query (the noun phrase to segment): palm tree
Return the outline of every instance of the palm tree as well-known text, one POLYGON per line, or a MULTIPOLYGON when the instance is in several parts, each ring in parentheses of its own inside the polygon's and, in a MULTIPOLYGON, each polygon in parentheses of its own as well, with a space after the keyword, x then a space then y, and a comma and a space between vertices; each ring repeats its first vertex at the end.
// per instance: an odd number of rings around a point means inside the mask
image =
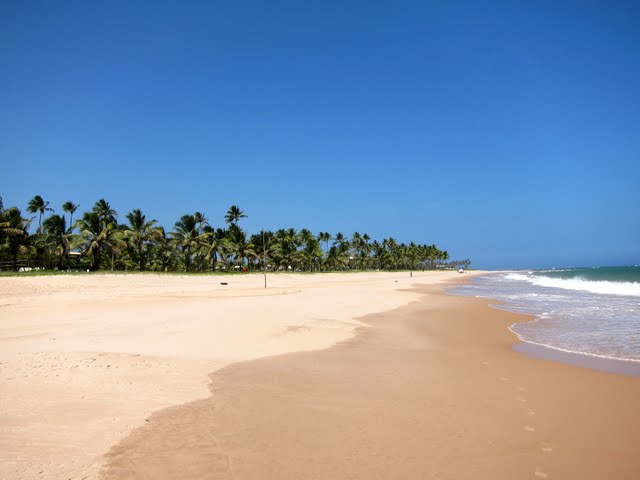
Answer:
POLYGON ((115 258, 126 245, 123 239, 123 231, 119 228, 115 219, 117 214, 105 200, 101 199, 94 204, 91 212, 85 212, 82 218, 73 225, 79 229, 79 234, 75 236, 71 246, 74 248, 82 248, 84 254, 91 256, 90 265, 90 269, 94 271, 99 269, 102 252, 108 249, 110 253, 111 261, 111 269, 115 269, 115 258))
POLYGON ((372 256, 374 263, 378 269, 382 269, 384 264, 385 258, 388 254, 386 250, 383 245, 377 241, 372 241, 371 248, 372 256))
POLYGON ((70 247, 65 217, 57 214, 46 219, 43 223, 43 229, 47 236, 46 240, 48 245, 52 245, 58 256, 58 268, 63 268, 65 260, 68 256, 70 249, 70 247))
POLYGON ((335 270, 344 270, 348 268, 349 262, 349 256, 342 252, 338 246, 334 245, 329 249, 327 256, 327 263, 329 267, 335 270))
POLYGON ((333 246, 337 247, 339 251, 345 252, 348 248, 348 242, 345 237, 342 233, 338 232, 335 236, 334 239, 333 246))
POLYGON ((274 246, 275 244, 275 236, 274 232, 262 230, 257 234, 252 235, 249 242, 253 251, 256 253, 256 257, 260 259, 262 264, 261 267, 265 271, 267 267, 267 262, 273 259, 276 254, 274 246))
POLYGON ((63 211, 66 212, 70 213, 70 216, 69 225, 72 230, 73 227, 73 215, 75 212, 79 207, 79 205, 75 204, 70 201, 66 201, 62 206, 63 211))
POLYGON ((111 269, 130 268, 160 270, 174 270, 182 267, 188 271, 207 269, 218 270, 218 262, 226 266, 247 267, 253 271, 261 265, 266 269, 267 261, 278 269, 312 270, 333 268, 339 270, 376 268, 386 270, 448 267, 462 265, 468 267, 470 260, 450 261, 447 252, 433 245, 410 243, 398 243, 393 237, 375 242, 366 234, 355 232, 350 239, 338 232, 334 237, 327 232, 319 232, 316 236, 307 229, 296 230, 292 228, 249 235, 238 226, 239 221, 248 216, 236 205, 231 205, 225 215, 226 229, 211 227, 203 213, 196 212, 192 215, 183 215, 169 234, 137 209, 126 214, 127 225, 118 225, 116 212, 106 200, 100 198, 80 220, 73 223, 73 217, 79 206, 69 201, 62 204, 62 211, 70 213, 68 225, 64 215, 55 215, 43 220, 44 213, 52 210, 41 196, 37 195, 29 202, 28 211, 39 216, 38 232, 30 237, 27 232, 28 221, 23 220, 18 209, 4 210, 0 197, 0 256, 7 260, 9 250, 13 256, 14 269, 18 263, 18 255, 37 253, 37 264, 54 262, 53 255, 58 256, 57 265, 63 267, 71 246, 82 247, 84 253, 90 256, 91 269, 97 270, 106 259, 106 254, 111 253, 111 269), (79 228, 78 236, 72 234, 75 227, 79 228))
POLYGON ((202 247, 205 253, 204 258, 209 264, 212 271, 217 270, 217 263, 219 258, 230 252, 231 248, 227 239, 227 232, 223 229, 215 229, 208 225, 203 228, 202 238, 203 237, 202 247))
POLYGON ((349 268, 350 258, 349 252, 350 246, 349 242, 347 239, 342 233, 338 232, 334 238, 333 246, 330 252, 334 268, 344 269, 345 267, 349 268), (331 251, 335 249, 335 251, 331 251))
POLYGON ((302 249, 300 253, 303 262, 304 268, 313 271, 319 269, 319 263, 323 253, 318 240, 312 235, 307 236, 301 235, 302 241, 302 249))
POLYGON ((420 250, 418 246, 412 241, 408 246, 406 251, 406 255, 409 262, 409 268, 412 276, 413 269, 416 269, 420 255, 420 250))
POLYGON ((18 268, 18 255, 27 253, 28 249, 28 236, 27 229, 29 224, 28 220, 23 218, 19 209, 13 206, 5 211, 0 202, 0 247, 6 246, 7 249, 12 259, 12 267, 16 272, 18 268))
POLYGON ((15 206, 5 211, 2 200, 0 196, 0 246, 3 240, 10 236, 16 235, 20 236, 25 234, 23 227, 26 220, 21 218, 21 213, 15 206), (22 220, 19 222, 15 221, 18 216, 22 220))
POLYGON ((198 225, 198 229, 202 230, 201 229, 208 225, 208 220, 205 215, 204 213, 199 212, 195 212, 194 215, 195 220, 198 225))
POLYGON ((228 224, 236 224, 242 218, 247 218, 247 215, 236 205, 231 205, 225 216, 225 222, 228 224))
POLYGON ((175 257, 174 254, 174 243, 172 239, 168 237, 163 227, 158 227, 159 234, 151 246, 152 268, 155 270, 168 271, 172 265, 175 257))
POLYGON ((28 212, 34 214, 39 213, 39 221, 38 232, 41 232, 42 226, 42 215, 47 211, 53 211, 53 209, 48 207, 49 202, 44 200, 40 195, 35 195, 30 201, 27 208, 28 212))
POLYGON ((331 234, 327 232, 320 232, 317 237, 318 241, 321 242, 325 242, 325 255, 328 254, 329 247, 328 244, 331 239, 331 234))
POLYGON ((84 254, 91 256, 90 267, 92 271, 98 270, 100 266, 100 256, 103 248, 106 244, 112 232, 115 228, 115 224, 111 223, 103 224, 99 215, 94 212, 85 212, 82 218, 76 221, 75 227, 77 227, 79 232, 72 243, 73 248, 82 248, 84 254))
POLYGON ((367 250, 365 245, 366 243, 362 235, 358 232, 354 232, 352 236, 351 245, 353 246, 354 254, 358 260, 356 264, 356 268, 362 268, 364 262, 364 258, 367 254, 366 250, 367 250))
POLYGON ((369 242, 371 238, 368 234, 362 234, 361 257, 361 268, 369 268, 370 260, 371 246, 369 242))
POLYGON ((285 270, 291 270, 296 268, 297 263, 299 256, 298 248, 300 245, 300 239, 295 229, 291 228, 289 230, 281 229, 277 231, 274 236, 274 256, 273 254, 274 261, 279 267, 285 270))
MULTIPOLYGON (((126 249, 127 245, 125 234, 126 226, 114 223, 109 225, 111 232, 104 245, 109 249, 110 255, 110 268, 112 272, 115 269, 117 256, 121 254, 126 249)), ((125 256, 123 261, 119 263, 120 269, 124 266, 125 269, 132 265, 131 259, 125 256)))
POLYGON ((207 234, 202 232, 199 227, 200 223, 197 215, 186 214, 181 217, 179 221, 174 224, 174 229, 170 234, 174 239, 181 253, 186 271, 190 271, 193 261, 193 255, 197 253, 199 248, 204 244, 206 244, 207 234))
POLYGON ((396 270, 400 261, 400 250, 399 246, 394 238, 390 237, 389 239, 383 239, 383 247, 387 251, 388 255, 386 264, 388 264, 387 268, 391 268, 391 266, 393 270, 396 270))
POLYGON ((244 260, 246 259, 249 267, 251 263, 251 259, 255 259, 258 256, 255 251, 254 251, 250 242, 247 242, 246 235, 241 229, 235 236, 232 247, 236 265, 242 268, 244 264, 244 260))
POLYGON ((93 205, 92 212, 98 215, 100 222, 104 225, 111 223, 115 224, 117 215, 116 211, 112 209, 109 203, 104 199, 100 199, 93 205))
POLYGON ((131 212, 127 213, 126 217, 129 223, 123 235, 127 239, 134 250, 138 261, 138 266, 140 271, 145 270, 146 262, 145 247, 147 243, 157 240, 162 236, 161 231, 157 224, 156 220, 147 221, 145 216, 140 209, 136 209, 131 212))
POLYGON ((449 260, 449 255, 447 251, 441 251, 440 256, 440 258, 443 263, 449 260))

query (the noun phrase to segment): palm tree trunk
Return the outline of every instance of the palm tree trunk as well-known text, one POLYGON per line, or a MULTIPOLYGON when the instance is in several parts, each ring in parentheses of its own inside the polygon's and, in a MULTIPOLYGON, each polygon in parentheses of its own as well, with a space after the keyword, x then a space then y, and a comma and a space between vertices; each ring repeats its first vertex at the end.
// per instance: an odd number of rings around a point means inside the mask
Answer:
POLYGON ((92 253, 92 260, 90 268, 93 272, 94 271, 98 270, 99 266, 99 255, 100 253, 98 249, 95 249, 92 253))
POLYGON ((140 271, 143 271, 144 270, 143 251, 143 247, 142 242, 139 242, 138 246, 139 262, 139 267, 140 271))

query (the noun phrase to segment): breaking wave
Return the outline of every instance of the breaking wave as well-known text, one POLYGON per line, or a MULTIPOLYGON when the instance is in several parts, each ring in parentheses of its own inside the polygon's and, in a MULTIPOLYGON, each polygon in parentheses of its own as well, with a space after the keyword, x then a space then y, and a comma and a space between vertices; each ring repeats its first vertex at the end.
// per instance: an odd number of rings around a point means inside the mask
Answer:
POLYGON ((597 294, 618 295, 640 297, 640 283, 634 282, 618 282, 602 280, 588 280, 578 277, 569 279, 559 278, 553 278, 542 275, 530 274, 511 273, 506 275, 506 278, 510 280, 525 281, 531 284, 543 287, 558 288, 568 290, 586 291, 597 294))

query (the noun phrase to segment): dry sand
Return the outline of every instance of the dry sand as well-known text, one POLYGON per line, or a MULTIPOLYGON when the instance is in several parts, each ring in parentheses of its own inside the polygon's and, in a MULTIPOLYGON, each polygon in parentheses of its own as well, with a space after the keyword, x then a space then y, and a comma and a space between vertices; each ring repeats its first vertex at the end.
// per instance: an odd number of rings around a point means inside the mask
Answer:
POLYGON ((76 479, 97 478, 105 453, 134 428, 143 425, 152 412, 210 396, 208 375, 230 363, 289 352, 323 349, 353 336, 355 328, 363 324, 354 319, 365 314, 389 310, 417 299, 420 294, 400 291, 415 282, 432 283, 457 277, 458 273, 417 273, 413 279, 407 273, 379 273, 304 275, 269 275, 269 289, 264 290, 262 275, 214 276, 144 275, 84 275, 0 278, 0 478, 7 480, 23 478, 76 479))

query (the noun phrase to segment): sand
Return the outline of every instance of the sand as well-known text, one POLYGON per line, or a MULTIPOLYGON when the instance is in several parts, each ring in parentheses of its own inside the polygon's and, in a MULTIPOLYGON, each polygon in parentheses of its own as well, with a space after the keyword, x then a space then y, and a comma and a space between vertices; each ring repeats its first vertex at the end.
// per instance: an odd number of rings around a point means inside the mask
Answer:
POLYGON ((259 289, 260 276, 232 277, 223 289, 217 277, 124 276, 0 279, 1 328, 0 478, 76 478, 133 479, 206 478, 281 479, 372 478, 493 479, 497 478, 640 479, 640 447, 636 441, 640 418, 640 378, 601 372, 521 355, 511 348, 516 339, 506 327, 528 318, 490 308, 485 300, 444 295, 443 286, 461 278, 454 273, 372 274, 275 276, 273 291, 259 289))
POLYGON ((362 324, 354 318, 364 314, 389 310, 418 298, 418 294, 399 291, 417 280, 430 283, 457 277, 457 273, 416 273, 414 278, 404 273, 379 273, 304 275, 279 274, 268 276, 269 288, 265 290, 263 275, 207 276, 153 275, 70 275, 34 277, 0 277, 0 479, 36 478, 66 479, 97 478, 106 452, 133 429, 142 425, 153 412, 210 396, 208 374, 234 362, 290 352, 323 349, 354 336, 354 329, 362 324))

